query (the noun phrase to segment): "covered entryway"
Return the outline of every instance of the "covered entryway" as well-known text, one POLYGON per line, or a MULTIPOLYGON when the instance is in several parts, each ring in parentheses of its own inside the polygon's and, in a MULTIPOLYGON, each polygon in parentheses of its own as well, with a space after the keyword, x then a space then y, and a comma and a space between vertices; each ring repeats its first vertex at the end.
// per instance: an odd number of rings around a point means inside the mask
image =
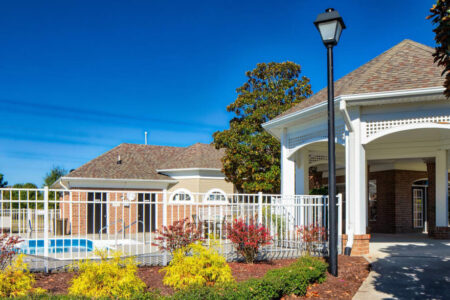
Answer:
POLYGON ((439 228, 448 228, 449 224, 448 188, 449 154, 447 149, 450 138, 450 129, 448 125, 432 124, 412 124, 402 126, 381 132, 369 137, 363 147, 367 158, 368 178, 368 229, 370 233, 398 233, 419 232, 434 235, 439 228))

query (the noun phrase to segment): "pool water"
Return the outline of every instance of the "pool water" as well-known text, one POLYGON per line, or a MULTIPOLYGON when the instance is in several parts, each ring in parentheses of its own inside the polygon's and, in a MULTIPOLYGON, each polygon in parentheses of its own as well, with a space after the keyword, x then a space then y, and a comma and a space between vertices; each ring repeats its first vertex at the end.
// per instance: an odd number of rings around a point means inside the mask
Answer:
MULTIPOLYGON (((48 239, 48 248, 49 253, 58 253, 81 252, 90 252, 94 250, 93 241, 88 239, 80 239, 62 238, 57 239, 48 239)), ((20 245, 19 250, 20 253, 33 255, 38 254, 44 254, 44 247, 45 243, 44 239, 30 239, 25 241, 20 245)))

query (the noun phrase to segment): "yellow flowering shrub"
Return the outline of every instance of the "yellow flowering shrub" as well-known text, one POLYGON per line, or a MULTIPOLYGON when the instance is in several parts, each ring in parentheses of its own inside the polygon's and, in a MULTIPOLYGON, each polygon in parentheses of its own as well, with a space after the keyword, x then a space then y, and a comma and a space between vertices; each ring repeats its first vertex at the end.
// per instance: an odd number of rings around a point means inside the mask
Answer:
POLYGON ((166 272, 163 281, 165 285, 171 286, 176 289, 184 289, 193 286, 211 286, 217 283, 229 283, 234 282, 230 267, 226 262, 225 257, 221 256, 215 249, 206 247, 201 244, 201 242, 190 244, 191 254, 193 255, 186 255, 184 249, 179 249, 173 252, 173 258, 167 267, 166 267, 161 270, 166 272))
POLYGON ((0 297, 23 297, 28 296, 32 294, 41 294, 45 292, 45 290, 38 288, 33 288, 35 281, 34 275, 29 272, 27 264, 23 260, 24 255, 19 255, 10 265, 0 272, 0 297))
POLYGON ((104 251, 96 250, 96 254, 102 259, 98 262, 87 260, 81 262, 75 265, 78 269, 78 275, 73 278, 71 286, 69 288, 69 295, 78 296, 83 296, 91 298, 131 298, 134 294, 143 292, 146 286, 144 282, 136 275, 137 271, 137 264, 133 258, 121 258, 121 253, 118 251, 113 253, 113 257, 108 260, 108 252, 104 251))

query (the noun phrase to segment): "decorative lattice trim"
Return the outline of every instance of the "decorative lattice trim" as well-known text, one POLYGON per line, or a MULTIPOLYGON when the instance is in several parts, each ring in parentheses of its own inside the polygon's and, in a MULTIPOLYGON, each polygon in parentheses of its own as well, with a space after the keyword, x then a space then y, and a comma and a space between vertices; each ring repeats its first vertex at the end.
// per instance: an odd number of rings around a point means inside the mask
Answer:
POLYGON ((366 121, 366 137, 368 138, 378 133, 392 128, 411 124, 415 124, 432 123, 436 124, 443 123, 450 123, 450 116, 432 116, 426 117, 412 118, 396 120, 374 121, 366 121))
POLYGON ((317 154, 309 154, 309 163, 310 165, 314 163, 314 162, 323 161, 328 161, 328 157, 327 155, 317 154))
MULTIPOLYGON (((303 135, 295 136, 288 139, 288 145, 289 149, 292 149, 298 146, 306 143, 312 140, 319 139, 327 139, 328 137, 328 132, 325 128, 325 130, 322 130, 303 135)), ((336 135, 338 142, 342 143, 344 142, 345 134, 345 127, 343 126, 337 126, 335 129, 336 135)))

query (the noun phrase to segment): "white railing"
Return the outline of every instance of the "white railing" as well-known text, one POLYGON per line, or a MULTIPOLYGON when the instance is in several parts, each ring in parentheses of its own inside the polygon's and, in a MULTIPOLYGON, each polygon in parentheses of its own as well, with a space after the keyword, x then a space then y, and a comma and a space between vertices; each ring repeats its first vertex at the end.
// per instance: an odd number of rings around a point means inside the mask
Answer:
MULTIPOLYGON (((315 226, 324 232, 323 238, 315 243, 314 247, 316 255, 324 255, 327 250, 328 214, 328 197, 303 195, 286 196, 262 194, 232 194, 209 197, 209 195, 192 193, 187 196, 179 197, 167 192, 88 190, 19 189, 0 188, 0 231, 20 236, 23 241, 18 250, 26 255, 31 268, 40 269, 50 269, 61 268, 79 259, 95 258, 95 249, 120 250, 125 256, 132 255, 142 264, 166 264, 169 259, 168 253, 160 250, 156 243, 157 231, 176 221, 185 219, 200 226, 205 242, 213 245, 230 260, 235 259, 236 255, 232 244, 227 238, 226 225, 236 219, 255 220, 266 227, 273 238, 272 242, 261 250, 262 256, 279 258, 300 256, 305 249, 299 230, 302 226, 315 226)), ((342 234, 342 198, 338 194, 338 206, 339 214, 338 223, 339 241, 342 234)))

